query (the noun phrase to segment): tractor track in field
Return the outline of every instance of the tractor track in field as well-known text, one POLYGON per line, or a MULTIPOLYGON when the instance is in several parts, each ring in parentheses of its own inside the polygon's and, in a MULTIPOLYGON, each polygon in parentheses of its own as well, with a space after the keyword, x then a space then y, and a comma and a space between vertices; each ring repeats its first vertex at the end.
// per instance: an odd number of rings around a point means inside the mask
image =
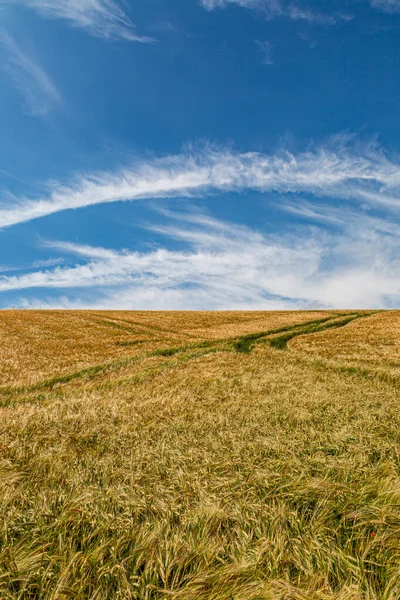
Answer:
MULTIPOLYGON (((151 366, 128 377, 109 382, 103 382, 98 385, 103 388, 112 387, 122 384, 141 380, 145 376, 209 354, 220 352, 233 352, 245 354, 249 354, 257 344, 268 344, 274 349, 280 351, 288 350, 288 342, 298 336, 310 335, 332 329, 344 327, 358 320, 372 316, 380 311, 366 312, 336 313, 324 318, 240 336, 235 336, 219 340, 212 339, 177 347, 169 347, 152 351, 145 353, 87 367, 74 372, 56 376, 31 385, 10 387, 0 387, 0 408, 21 403, 34 403, 40 401, 47 394, 56 395, 62 389, 69 384, 76 381, 93 381, 97 377, 155 357, 174 359, 163 361, 157 365, 151 366)), ((347 374, 361 374, 360 369, 349 367, 342 367, 347 374)), ((374 377, 374 371, 370 371, 369 376, 374 377)))

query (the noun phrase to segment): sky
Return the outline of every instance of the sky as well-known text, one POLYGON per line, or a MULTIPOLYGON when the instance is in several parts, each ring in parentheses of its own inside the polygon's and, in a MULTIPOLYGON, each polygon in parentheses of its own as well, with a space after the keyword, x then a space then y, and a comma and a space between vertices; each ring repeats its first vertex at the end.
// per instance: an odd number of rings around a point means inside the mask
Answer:
POLYGON ((257 310, 343 308, 400 308, 400 0, 0 0, 0 308, 27 308, 183 310, 257 310))

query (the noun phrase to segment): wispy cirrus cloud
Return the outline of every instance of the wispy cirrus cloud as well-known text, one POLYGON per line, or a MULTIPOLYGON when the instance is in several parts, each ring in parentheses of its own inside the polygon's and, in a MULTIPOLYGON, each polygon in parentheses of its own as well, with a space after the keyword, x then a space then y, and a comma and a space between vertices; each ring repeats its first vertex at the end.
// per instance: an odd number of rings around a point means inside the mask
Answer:
POLYGON ((371 5, 372 7, 385 12, 390 13, 400 13, 400 0, 370 0, 371 5))
POLYGON ((4 69, 13 80, 16 86, 24 98, 23 110, 33 116, 43 116, 47 114, 56 106, 62 104, 62 98, 60 93, 54 83, 41 65, 31 57, 24 52, 13 37, 2 31, 0 41, 6 53, 4 69))
POLYGON ((272 56, 273 45, 270 41, 266 40, 268 41, 256 41, 256 44, 258 48, 262 54, 262 61, 264 65, 273 65, 274 63, 272 56))
POLYGON ((262 12, 268 19, 283 17, 296 21, 305 21, 311 23, 330 24, 334 24, 338 21, 343 20, 347 20, 347 16, 338 13, 332 14, 326 14, 318 12, 307 7, 300 6, 285 0, 200 0, 205 9, 211 11, 220 8, 224 8, 230 5, 235 5, 244 8, 258 10, 262 12))
POLYGON ((306 152, 292 153, 284 151, 271 155, 259 153, 241 153, 209 147, 163 158, 140 162, 131 168, 113 172, 105 172, 77 177, 74 182, 67 184, 52 182, 48 184, 49 193, 43 197, 15 197, 0 207, 0 229, 47 216, 61 211, 114 202, 179 197, 203 197, 208 195, 251 190, 284 194, 306 193, 321 198, 327 197, 362 202, 372 205, 384 205, 396 210, 400 209, 400 162, 385 155, 378 147, 370 146, 356 150, 338 143, 306 152))
POLYGON ((154 42, 152 38, 138 34, 134 25, 117 0, 0 0, 0 5, 14 6, 19 5, 35 10, 43 18, 64 20, 72 26, 82 29, 94 36, 110 40, 117 39, 147 43, 154 42))
POLYGON ((398 231, 388 231, 384 222, 346 211, 338 217, 337 231, 333 234, 322 228, 308 226, 298 230, 296 236, 286 234, 266 235, 247 227, 217 220, 207 215, 179 214, 174 216, 172 224, 154 229, 170 240, 178 240, 185 248, 179 251, 161 248, 144 253, 121 251, 62 242, 54 242, 47 244, 61 254, 76 255, 75 265, 42 270, 31 273, 0 278, 0 291, 42 289, 56 289, 64 294, 64 299, 22 301, 21 306, 31 306, 80 308, 84 307, 140 309, 246 309, 392 307, 400 300, 400 287, 397 275, 400 264, 398 231))

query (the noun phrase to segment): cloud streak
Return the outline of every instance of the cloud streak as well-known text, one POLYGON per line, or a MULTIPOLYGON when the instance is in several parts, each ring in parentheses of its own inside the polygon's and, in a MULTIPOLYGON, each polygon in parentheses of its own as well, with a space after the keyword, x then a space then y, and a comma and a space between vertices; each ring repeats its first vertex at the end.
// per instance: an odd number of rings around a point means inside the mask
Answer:
POLYGON ((110 40, 121 39, 145 43, 152 43, 154 39, 137 34, 135 26, 118 3, 113 0, 0 0, 0 5, 14 5, 18 4, 34 10, 43 18, 63 20, 72 26, 86 31, 93 36, 110 40))
POLYGON ((8 227, 63 211, 111 202, 180 197, 202 197, 212 194, 232 192, 244 193, 248 190, 286 194, 306 193, 321 198, 325 197, 362 202, 372 205, 384 205, 396 210, 400 209, 400 164, 374 147, 367 147, 361 153, 339 145, 335 148, 329 147, 301 153, 282 152, 272 155, 257 153, 237 153, 227 150, 217 150, 207 147, 201 150, 140 163, 131 168, 112 173, 101 173, 84 176, 67 185, 55 182, 48 183, 49 194, 45 197, 27 198, 15 198, 0 207, 0 228, 8 227))
POLYGON ((274 47, 272 43, 271 42, 267 40, 268 41, 256 41, 256 44, 258 48, 262 54, 263 58, 262 61, 264 65, 268 65, 269 66, 274 64, 274 62, 272 56, 272 51, 274 47))
POLYGON ((400 13, 400 1, 398 0, 371 0, 371 5, 372 7, 387 13, 400 13))
POLYGON ((49 244, 57 253, 75 255, 78 262, 72 266, 60 266, 31 273, 0 278, 0 292, 33 289, 74 290, 73 297, 77 295, 76 289, 85 300, 52 300, 45 304, 33 301, 24 306, 83 307, 141 309, 259 309, 336 307, 341 308, 393 307, 400 297, 398 279, 400 242, 397 230, 388 231, 384 221, 375 220, 349 212, 337 217, 340 227, 339 233, 332 234, 321 228, 305 227, 294 237, 288 234, 266 235, 244 226, 220 221, 205 215, 175 214, 172 224, 154 229, 170 241, 178 241, 186 247, 180 251, 163 248, 144 253, 113 250, 69 243, 55 242, 49 244))
POLYGON ((235 5, 244 8, 258 10, 262 12, 268 19, 279 18, 287 18, 294 21, 305 21, 311 23, 329 24, 334 25, 338 20, 347 19, 342 15, 328 15, 316 12, 310 9, 297 6, 296 4, 289 3, 285 0, 200 0, 203 7, 207 10, 211 11, 220 8, 225 8, 230 5, 235 5))
POLYGON ((4 69, 14 81, 16 86, 24 98, 24 111, 33 116, 45 116, 57 105, 62 104, 62 98, 60 93, 51 79, 42 66, 31 57, 24 53, 13 37, 3 31, 1 34, 1 43, 5 49, 8 57, 4 69))

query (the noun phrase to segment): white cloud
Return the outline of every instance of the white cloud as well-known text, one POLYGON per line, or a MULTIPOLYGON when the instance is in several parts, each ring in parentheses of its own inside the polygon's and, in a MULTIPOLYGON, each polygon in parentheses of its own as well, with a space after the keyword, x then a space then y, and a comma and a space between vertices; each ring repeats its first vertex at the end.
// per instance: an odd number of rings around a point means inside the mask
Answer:
POLYGON ((66 20, 72 26, 83 29, 94 36, 109 39, 122 39, 147 43, 155 41, 148 37, 138 35, 134 25, 119 4, 113 0, 0 0, 0 5, 14 5, 18 4, 32 9, 45 18, 66 20))
POLYGON ((76 297, 78 287, 81 300, 72 300, 69 295, 60 300, 22 302, 22 306, 83 307, 141 309, 263 309, 332 307, 343 308, 392 307, 400 298, 400 287, 398 278, 400 241, 397 230, 382 234, 384 223, 346 211, 340 223, 341 231, 334 233, 314 227, 297 230, 295 237, 287 234, 265 235, 244 226, 230 224, 202 215, 175 215, 176 223, 155 229, 170 239, 177 240, 186 247, 180 251, 162 248, 144 253, 112 250, 61 242, 49 244, 60 253, 75 254, 79 261, 72 267, 58 267, 27 274, 0 278, 0 291, 23 290, 35 288, 74 289, 72 297, 76 297))
POLYGON ((66 210, 113 202, 178 197, 200 197, 209 194, 253 190, 286 194, 302 192, 316 196, 360 201, 374 205, 381 204, 396 209, 400 209, 400 164, 394 160, 390 160, 381 150, 371 147, 356 151, 342 146, 339 141, 337 145, 296 154, 283 152, 273 155, 257 153, 239 153, 207 147, 201 151, 195 151, 140 163, 131 168, 112 173, 101 173, 79 177, 74 183, 68 185, 52 182, 48 184, 49 192, 47 196, 35 198, 14 198, 0 208, 0 229, 66 210))
POLYGON ((14 39, 3 30, 0 42, 7 52, 7 59, 4 68, 14 81, 17 87, 24 98, 24 110, 33 116, 43 116, 47 114, 57 105, 61 104, 62 100, 61 96, 54 83, 41 65, 30 56, 24 53, 14 39))
POLYGON ((258 9, 267 8, 274 14, 279 14, 281 10, 280 0, 213 0, 201 0, 201 4, 208 10, 213 10, 217 8, 223 8, 231 4, 235 4, 241 7, 252 9, 258 9))
POLYGON ((203 7, 207 10, 211 11, 220 8, 224 8, 230 5, 235 5, 244 8, 262 11, 266 17, 270 19, 284 17, 296 21, 306 21, 310 23, 334 24, 339 20, 347 20, 348 16, 339 14, 332 15, 328 15, 316 12, 308 8, 301 7, 295 4, 288 3, 287 0, 200 0, 203 7))
POLYGON ((385 12, 392 13, 396 13, 400 12, 400 0, 371 0, 371 5, 372 7, 385 12))
POLYGON ((272 43, 268 41, 257 41, 256 44, 261 52, 263 56, 263 64, 268 65, 272 65, 275 63, 274 62, 272 58, 272 51, 273 47, 274 47, 272 43))

